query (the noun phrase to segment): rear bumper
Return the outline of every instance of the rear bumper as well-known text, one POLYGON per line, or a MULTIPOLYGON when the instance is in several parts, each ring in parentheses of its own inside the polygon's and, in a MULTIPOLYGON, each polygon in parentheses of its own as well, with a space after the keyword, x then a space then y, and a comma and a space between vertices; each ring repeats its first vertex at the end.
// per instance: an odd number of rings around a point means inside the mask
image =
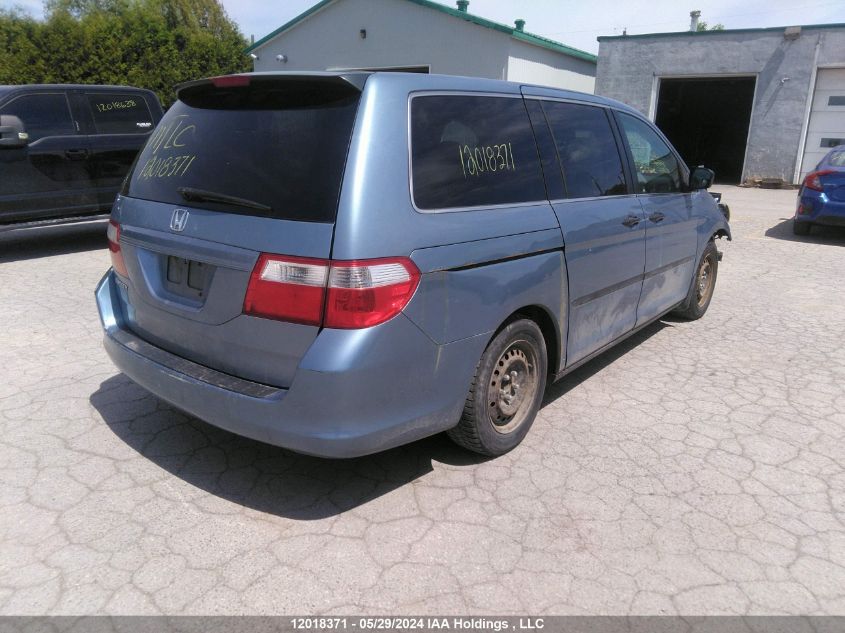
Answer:
POLYGON ((484 334, 446 345, 436 345, 403 314, 377 327, 360 330, 323 330, 301 361, 288 390, 246 381, 191 362, 144 342, 122 325, 122 291, 110 270, 97 287, 96 297, 105 335, 105 349, 117 367, 131 379, 170 404, 213 425, 256 440, 323 457, 348 458, 377 452, 446 430, 457 423, 476 364, 488 339, 484 334))
POLYGON ((832 226, 845 226, 845 202, 830 199, 825 193, 804 190, 799 198, 799 207, 793 219, 799 222, 810 222, 814 224, 832 226))
POLYGON ((840 215, 822 214, 812 219, 812 223, 820 225, 841 227, 845 226, 845 211, 840 215))

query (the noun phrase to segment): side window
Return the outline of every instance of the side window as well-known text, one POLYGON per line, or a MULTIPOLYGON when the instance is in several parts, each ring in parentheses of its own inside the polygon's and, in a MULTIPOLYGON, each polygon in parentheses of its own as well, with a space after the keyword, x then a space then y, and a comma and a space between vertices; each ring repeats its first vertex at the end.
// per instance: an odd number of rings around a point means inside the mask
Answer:
POLYGON ((421 209, 438 209, 533 202, 547 199, 537 149, 522 98, 435 95, 413 97, 411 101, 411 150, 414 203, 421 209))
POLYGON ((546 184, 547 195, 550 200, 556 200, 564 198, 566 194, 555 143, 540 101, 536 99, 526 99, 525 104, 528 112, 541 160, 546 184))
POLYGON ((568 197, 573 198, 621 195, 628 193, 621 157, 605 110, 598 107, 568 103, 545 101, 543 105, 556 143, 565 179, 568 197))
POLYGON ((619 119, 628 142, 636 170, 637 188, 637 193, 669 193, 682 191, 682 179, 680 165, 674 154, 668 146, 648 124, 627 114, 619 113, 619 119))
POLYGON ((0 114, 14 115, 20 118, 31 142, 49 136, 73 135, 77 133, 66 96, 60 93, 49 94, 36 94, 24 95, 15 99, 0 109, 0 114))
POLYGON ((88 94, 87 98, 93 117, 96 132, 102 134, 121 134, 144 133, 151 131, 153 127, 153 120, 148 106, 144 98, 137 94, 113 94, 88 94))

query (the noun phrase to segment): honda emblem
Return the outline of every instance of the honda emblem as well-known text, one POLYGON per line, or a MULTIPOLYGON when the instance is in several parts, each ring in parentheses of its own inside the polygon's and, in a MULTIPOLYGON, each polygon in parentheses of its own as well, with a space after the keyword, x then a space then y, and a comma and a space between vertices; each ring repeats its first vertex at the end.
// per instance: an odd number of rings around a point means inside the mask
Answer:
POLYGON ((185 228, 187 224, 189 213, 187 209, 178 208, 174 210, 171 218, 170 229, 175 232, 182 232, 185 228))

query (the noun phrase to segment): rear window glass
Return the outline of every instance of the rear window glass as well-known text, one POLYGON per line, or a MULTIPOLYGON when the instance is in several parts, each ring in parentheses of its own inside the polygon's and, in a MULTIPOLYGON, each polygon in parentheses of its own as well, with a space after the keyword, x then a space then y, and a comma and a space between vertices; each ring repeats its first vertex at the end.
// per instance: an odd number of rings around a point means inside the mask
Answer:
POLYGON ((137 94, 88 94, 87 98, 93 118, 96 132, 102 134, 146 133, 151 131, 153 126, 153 120, 148 106, 144 98, 137 94))
POLYGON ((217 89, 207 84, 181 91, 179 100, 168 111, 142 150, 130 178, 127 194, 132 197, 226 212, 302 221, 333 222, 335 218, 344 167, 360 93, 347 84, 309 81, 253 81, 249 86, 217 89))
POLYGON ((828 163, 833 166, 845 166, 845 151, 839 151, 831 153, 828 159, 828 163))
POLYGON ((474 96, 437 96, 417 96, 411 100, 411 138, 413 193, 415 203, 419 209, 436 209, 525 203, 546 199, 546 194, 538 154, 525 107, 521 98, 474 96))

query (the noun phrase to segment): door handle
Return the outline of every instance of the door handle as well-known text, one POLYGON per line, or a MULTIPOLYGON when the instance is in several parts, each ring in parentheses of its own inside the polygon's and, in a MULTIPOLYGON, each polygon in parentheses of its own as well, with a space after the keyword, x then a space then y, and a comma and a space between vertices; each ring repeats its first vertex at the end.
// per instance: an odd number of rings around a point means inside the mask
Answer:
POLYGON ((65 151, 65 155, 68 159, 72 160, 76 160, 85 159, 88 155, 88 150, 84 149, 69 149, 65 151))
POLYGON ((627 227, 633 227, 639 224, 641 220, 639 216, 633 215, 628 215, 621 223, 627 227))
POLYGON ((659 212, 654 212, 649 216, 649 220, 652 222, 656 223, 660 222, 665 219, 665 215, 663 213, 659 212))

